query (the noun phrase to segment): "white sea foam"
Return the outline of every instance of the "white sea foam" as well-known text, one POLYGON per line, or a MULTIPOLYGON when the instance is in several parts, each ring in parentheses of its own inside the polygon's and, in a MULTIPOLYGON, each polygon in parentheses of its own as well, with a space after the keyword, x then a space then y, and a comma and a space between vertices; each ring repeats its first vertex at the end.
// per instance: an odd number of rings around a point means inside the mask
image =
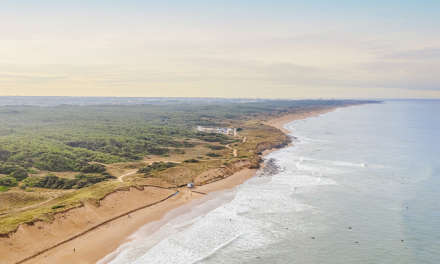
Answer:
MULTIPOLYGON (((258 228, 265 225, 264 223, 254 218, 250 218, 244 215, 248 206, 241 206, 240 202, 244 197, 249 198, 244 192, 243 197, 215 209, 204 216, 200 221, 186 229, 162 241, 151 249, 134 263, 184 263, 193 262, 202 259, 228 244, 237 237, 237 235, 242 234, 247 237, 246 241, 251 238, 252 243, 246 243, 246 247, 257 247, 263 245, 268 240, 259 238, 258 233, 258 228), (167 252, 167 254, 162 253, 167 252)), ((255 205, 260 201, 253 200, 255 205)), ((234 246, 240 247, 240 243, 234 246)))
MULTIPOLYGON (((296 138, 293 146, 272 153, 266 158, 273 158, 283 170, 271 177, 254 177, 232 192, 222 194, 212 200, 195 206, 186 213, 165 224, 155 233, 139 232, 134 242, 117 256, 114 263, 255 263, 258 255, 266 263, 386 263, 415 262, 439 263, 437 226, 439 226, 438 215, 438 178, 432 176, 436 172, 423 168, 427 164, 439 164, 430 156, 417 157, 412 150, 420 148, 402 148, 400 140, 394 135, 400 134, 400 129, 376 138, 370 136, 381 129, 384 123, 399 122, 394 118, 382 119, 396 111, 384 111, 387 105, 378 105, 359 112, 362 118, 350 111, 340 111, 337 118, 323 120, 311 119, 285 125, 296 138), (334 135, 322 135, 321 130, 334 131, 334 135), (362 129, 357 129, 356 124, 362 125, 362 129), (373 112, 375 107, 380 107, 379 111, 373 112), (335 142, 318 141, 322 139, 335 142), (405 238, 405 244, 399 241, 405 238)), ((409 141, 416 136, 415 143, 420 143, 425 132, 407 136, 409 141)), ((402 128, 409 125, 406 118, 402 128)))
MULTIPOLYGON (((275 232, 269 231, 273 228, 270 223, 278 220, 269 216, 266 223, 256 215, 267 216, 273 214, 284 214, 290 212, 298 212, 310 210, 310 206, 294 199, 292 195, 292 189, 296 188, 297 192, 303 192, 308 191, 302 187, 311 186, 336 184, 330 180, 304 175, 292 177, 288 169, 269 179, 254 177, 241 186, 238 190, 218 197, 201 205, 192 207, 190 212, 180 216, 166 224, 155 234, 147 238, 142 238, 142 230, 132 237, 136 240, 129 246, 121 247, 116 258, 110 263, 188 263, 196 261, 202 261, 219 250, 223 250, 233 241, 235 250, 257 248, 275 242, 276 238, 275 232), (263 230, 269 230, 268 235, 262 235, 263 230)), ((289 169, 293 168, 286 154, 278 153, 286 158, 278 160, 289 169)), ((288 150, 284 148, 281 152, 288 150)))
POLYGON ((319 163, 326 165, 338 166, 355 167, 365 167, 365 163, 362 163, 358 164, 349 162, 339 161, 328 160, 324 160, 309 158, 304 157, 303 159, 302 157, 302 161, 309 161, 319 163))
POLYGON ((236 252, 243 252, 238 255, 246 256, 246 252, 253 249, 262 248, 278 241, 285 235, 286 229, 283 225, 289 226, 289 230, 295 230, 299 232, 308 232, 322 228, 312 222, 299 218, 293 217, 298 213, 317 210, 312 206, 296 196, 315 192, 319 186, 331 186, 339 184, 325 175, 336 173, 342 169, 354 167, 362 167, 362 164, 337 161, 320 160, 297 155, 300 149, 309 145, 332 143, 332 141, 313 139, 296 131, 294 126, 316 118, 309 118, 304 120, 292 122, 283 126, 291 131, 296 138, 294 146, 271 153, 266 159, 275 158, 276 162, 282 169, 279 173, 271 177, 253 177, 234 191, 220 195, 213 199, 199 205, 193 206, 185 213, 166 223, 154 234, 149 234, 147 230, 141 229, 131 237, 135 240, 120 247, 117 252, 107 259, 115 258, 110 262, 114 264, 141 263, 196 263, 212 262, 216 255, 229 252, 236 257, 230 259, 223 255, 223 263, 233 263, 238 261, 236 252))
POLYGON ((235 240, 241 236, 243 234, 239 234, 223 244, 219 246, 212 251, 207 255, 191 263, 195 263, 203 260, 204 259, 208 258, 209 257, 213 254, 218 250, 228 245, 235 240))

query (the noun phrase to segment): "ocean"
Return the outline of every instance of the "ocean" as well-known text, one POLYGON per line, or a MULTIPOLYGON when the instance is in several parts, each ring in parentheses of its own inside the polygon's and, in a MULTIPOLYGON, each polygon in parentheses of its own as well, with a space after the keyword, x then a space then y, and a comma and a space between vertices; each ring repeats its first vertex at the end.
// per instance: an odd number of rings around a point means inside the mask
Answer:
POLYGON ((141 263, 335 263, 440 263, 440 100, 392 100, 381 103, 343 108, 321 116, 292 122, 285 125, 295 139, 292 146, 270 153, 265 159, 273 158, 281 170, 273 176, 257 175, 233 189, 212 194, 171 215, 166 219, 145 226, 132 235, 133 241, 125 244, 101 261, 114 264, 141 263), (162 226, 157 232, 150 233, 151 227, 162 226))

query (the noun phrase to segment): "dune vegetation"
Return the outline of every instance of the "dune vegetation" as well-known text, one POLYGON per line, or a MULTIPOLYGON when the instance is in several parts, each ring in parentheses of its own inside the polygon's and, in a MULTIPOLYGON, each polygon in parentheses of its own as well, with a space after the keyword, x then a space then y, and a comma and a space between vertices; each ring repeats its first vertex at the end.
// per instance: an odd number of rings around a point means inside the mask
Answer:
POLYGON ((200 185, 228 175, 242 166, 249 168, 258 168, 260 160, 259 154, 265 149, 284 146, 291 140, 279 130, 261 122, 285 115, 354 104, 366 103, 358 101, 319 100, 315 101, 302 100, 298 101, 273 101, 256 103, 212 105, 208 104, 144 105, 123 106, 119 105, 85 106, 60 105, 53 107, 21 106, 0 106, 0 200, 2 205, 0 209, 0 234, 6 234, 15 230, 20 223, 42 220, 49 222, 54 213, 78 206, 85 202, 95 203, 107 194, 119 189, 131 186, 150 185, 172 188, 194 182, 200 185), (204 132, 197 131, 197 126, 231 128, 236 128, 236 135, 204 132), (222 172, 208 176, 199 177, 203 172, 222 168, 222 172))

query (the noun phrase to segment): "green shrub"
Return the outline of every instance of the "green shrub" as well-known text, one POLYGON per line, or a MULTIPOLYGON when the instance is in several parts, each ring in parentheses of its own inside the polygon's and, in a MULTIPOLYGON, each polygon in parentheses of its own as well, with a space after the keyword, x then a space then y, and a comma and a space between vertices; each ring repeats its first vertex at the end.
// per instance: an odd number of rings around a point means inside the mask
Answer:
POLYGON ((44 177, 40 178, 30 178, 33 180, 29 180, 29 187, 36 187, 50 189, 78 189, 90 186, 97 183, 104 181, 108 179, 115 179, 117 178, 109 174, 103 175, 91 175, 81 174, 75 175, 75 179, 71 179, 61 178, 56 176, 52 174, 48 174, 44 177))
POLYGON ((153 172, 166 170, 166 169, 177 166, 179 164, 170 162, 167 163, 163 162, 153 162, 152 164, 145 166, 139 169, 138 172, 139 173, 149 174, 153 172))
POLYGON ((31 168, 27 170, 29 171, 28 172, 31 174, 38 174, 38 171, 32 168, 31 168))
MULTIPOLYGON (((173 149, 171 153, 176 154, 183 154, 181 155, 186 154, 186 151, 182 149, 173 149)), ((167 154, 163 154, 162 156, 166 155, 167 154)))
POLYGON ((56 209, 65 207, 65 205, 54 205, 56 206, 52 206, 51 209, 56 209))
POLYGON ((20 169, 17 170, 11 173, 11 177, 15 178, 17 181, 21 181, 27 178, 28 176, 28 172, 25 170, 20 168, 20 169))
POLYGON ((33 177, 29 177, 25 179, 22 182, 22 184, 25 184, 30 187, 34 187, 35 183, 39 182, 42 178, 33 177))
POLYGON ((200 161, 196 159, 187 159, 189 160, 184 160, 183 163, 196 163, 200 161))
POLYGON ((105 171, 106 169, 106 167, 104 165, 95 163, 93 164, 89 164, 85 166, 81 169, 81 172, 86 173, 101 173, 105 171))
POLYGON ((10 187, 4 186, 0 186, 0 192, 4 192, 8 191, 10 187))
POLYGON ((152 148, 147 148, 147 150, 148 154, 155 155, 162 155, 168 153, 169 153, 169 149, 165 148, 150 147, 152 148))
POLYGON ((221 150, 226 148, 226 147, 219 145, 206 145, 204 146, 213 150, 221 150))
POLYGON ((11 164, 5 164, 3 165, 2 165, 0 169, 0 173, 3 174, 9 175, 10 174, 19 168, 20 167, 18 167, 14 164, 15 165, 11 164))
POLYGON ((211 152, 209 153, 207 153, 206 156, 213 157, 220 157, 223 155, 211 152))
POLYGON ((13 187, 18 185, 18 183, 16 179, 12 177, 8 176, 6 177, 0 178, 0 186, 13 187))

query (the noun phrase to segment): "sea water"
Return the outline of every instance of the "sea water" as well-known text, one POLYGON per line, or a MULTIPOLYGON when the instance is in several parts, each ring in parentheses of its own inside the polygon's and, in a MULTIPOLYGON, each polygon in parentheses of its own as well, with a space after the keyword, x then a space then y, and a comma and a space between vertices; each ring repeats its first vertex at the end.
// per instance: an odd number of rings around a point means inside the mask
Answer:
POLYGON ((382 103, 343 108, 321 116, 293 122, 285 125, 294 138, 293 146, 272 153, 264 159, 274 158, 281 171, 272 177, 257 175, 234 189, 210 195, 186 208, 175 216, 143 227, 133 235, 133 241, 126 244, 99 262, 116 264, 137 263, 355 263, 440 263, 440 100, 409 100, 405 101, 386 101, 382 103), (154 234, 150 231, 155 225, 161 226, 154 234))

